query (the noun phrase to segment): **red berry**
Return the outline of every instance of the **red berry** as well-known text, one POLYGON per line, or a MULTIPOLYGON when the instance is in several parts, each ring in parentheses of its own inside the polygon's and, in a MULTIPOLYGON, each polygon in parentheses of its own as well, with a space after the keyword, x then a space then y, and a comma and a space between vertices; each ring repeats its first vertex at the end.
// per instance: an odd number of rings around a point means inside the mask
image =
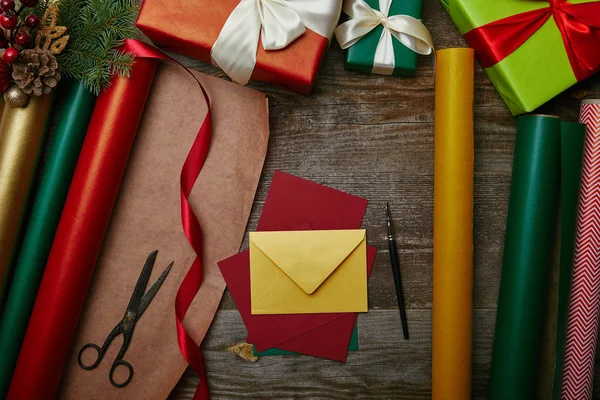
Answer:
POLYGON ((4 28, 10 30, 10 29, 14 29, 17 25, 17 16, 13 14, 14 15, 8 15, 4 12, 0 17, 0 25, 4 28))
POLYGON ((14 10, 15 8, 15 4, 14 0, 0 0, 0 6, 5 12, 9 12, 14 10))
POLYGON ((3 55, 3 58, 6 63, 11 64, 16 60, 19 55, 19 51, 13 47, 9 47, 11 48, 6 49, 3 55))
POLYGON ((6 39, 1 39, 0 42, 0 49, 4 49, 4 48, 8 47, 8 43, 6 39))
POLYGON ((27 16, 25 20, 26 25, 31 28, 36 28, 39 26, 40 22, 40 21, 39 17, 33 14, 31 14, 27 16))
POLYGON ((26 7, 34 7, 37 5, 39 1, 37 0, 21 0, 22 5, 26 7))
POLYGON ((31 47, 30 46, 32 42, 32 37, 27 34, 22 32, 17 34, 15 38, 15 42, 19 45, 25 48, 31 47))

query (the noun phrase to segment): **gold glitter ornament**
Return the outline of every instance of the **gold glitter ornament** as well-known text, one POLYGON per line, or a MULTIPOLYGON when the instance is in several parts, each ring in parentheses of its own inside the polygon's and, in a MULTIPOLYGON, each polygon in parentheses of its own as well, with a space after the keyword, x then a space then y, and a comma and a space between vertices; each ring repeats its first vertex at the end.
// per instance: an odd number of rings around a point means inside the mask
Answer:
POLYGON ((41 20, 40 29, 36 37, 35 42, 36 47, 48 50, 54 55, 60 54, 65 48, 69 39, 69 35, 64 35, 67 31, 67 27, 63 26, 56 26, 59 11, 57 2, 54 1, 49 4, 41 20))
POLYGON ((22 108, 27 106, 29 102, 29 95, 23 92, 19 87, 15 86, 11 86, 4 94, 4 100, 6 104, 13 108, 22 108))

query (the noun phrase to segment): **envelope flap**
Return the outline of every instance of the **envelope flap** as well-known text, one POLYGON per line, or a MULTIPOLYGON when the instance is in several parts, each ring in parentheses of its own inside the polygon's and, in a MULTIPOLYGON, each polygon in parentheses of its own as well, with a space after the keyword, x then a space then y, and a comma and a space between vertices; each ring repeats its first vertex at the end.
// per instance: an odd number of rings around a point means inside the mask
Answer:
POLYGON ((312 294, 357 247, 361 243, 365 240, 366 230, 334 230, 330 231, 307 231, 285 232, 250 232, 250 241, 274 263, 307 294, 312 294))

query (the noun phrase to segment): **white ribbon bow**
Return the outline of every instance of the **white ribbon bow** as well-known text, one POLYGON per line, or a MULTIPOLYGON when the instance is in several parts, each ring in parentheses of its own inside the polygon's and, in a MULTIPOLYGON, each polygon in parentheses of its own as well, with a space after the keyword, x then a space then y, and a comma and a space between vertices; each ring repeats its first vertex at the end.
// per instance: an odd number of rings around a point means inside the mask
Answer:
POLYGON ((255 67, 258 44, 261 38, 264 50, 278 50, 286 47, 305 32, 307 28, 328 39, 332 38, 341 10, 341 0, 241 0, 228 18, 211 50, 213 63, 227 73, 232 80, 241 84, 246 84, 249 80, 255 67))
POLYGON ((420 20, 408 15, 400 15, 388 16, 392 0, 379 0, 380 11, 374 10, 363 0, 344 0, 343 11, 351 18, 346 22, 340 25, 335 31, 336 37, 341 47, 345 49, 353 45, 378 26, 382 24, 384 28, 379 40, 376 50, 372 72, 378 74, 391 75, 395 67, 395 61, 392 36, 399 40, 406 47, 419 54, 428 55, 433 52, 434 47, 432 38, 428 30, 420 20))

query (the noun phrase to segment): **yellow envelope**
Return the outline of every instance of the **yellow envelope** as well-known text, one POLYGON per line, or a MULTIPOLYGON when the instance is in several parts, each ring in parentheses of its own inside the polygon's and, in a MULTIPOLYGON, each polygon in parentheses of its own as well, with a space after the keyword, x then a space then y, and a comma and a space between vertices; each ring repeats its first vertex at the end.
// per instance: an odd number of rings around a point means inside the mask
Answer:
POLYGON ((250 256, 251 302, 253 314, 285 314, 347 312, 368 312, 367 282, 366 230, 331 230, 320 231, 250 232, 250 256))

